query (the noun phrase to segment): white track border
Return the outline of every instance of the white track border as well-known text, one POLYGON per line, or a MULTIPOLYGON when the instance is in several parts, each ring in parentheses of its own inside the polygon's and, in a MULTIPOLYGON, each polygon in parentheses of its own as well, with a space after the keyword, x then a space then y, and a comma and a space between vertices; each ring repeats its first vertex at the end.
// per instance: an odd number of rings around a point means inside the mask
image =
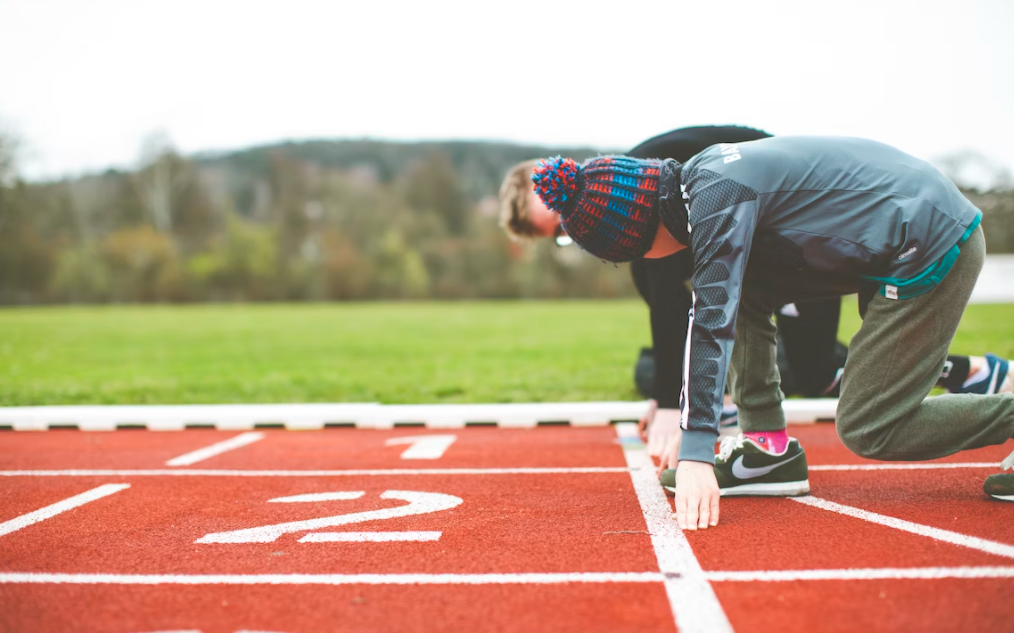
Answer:
MULTIPOLYGON (((292 430, 317 430, 335 426, 368 429, 388 429, 413 426, 435 429, 458 429, 473 425, 487 425, 505 428, 529 428, 549 424, 564 424, 574 426, 605 426, 618 421, 638 420, 646 411, 647 401, 605 402, 479 404, 383 405, 371 403, 315 404, 174 405, 85 405, 0 408, 0 427, 20 431, 40 431, 55 428, 73 428, 90 431, 112 431, 121 428, 141 428, 158 431, 184 430, 189 427, 210 427, 220 430, 243 431, 276 427, 292 430)), ((837 399, 797 399, 782 402, 789 423, 805 423, 835 418, 837 399)))

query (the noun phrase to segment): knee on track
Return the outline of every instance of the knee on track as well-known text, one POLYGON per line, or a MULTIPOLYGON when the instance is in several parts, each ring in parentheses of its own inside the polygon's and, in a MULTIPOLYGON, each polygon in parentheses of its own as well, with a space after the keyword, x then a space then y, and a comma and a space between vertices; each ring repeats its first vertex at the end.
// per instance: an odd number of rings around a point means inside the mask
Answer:
POLYGON ((879 424, 875 427, 871 427, 864 418, 839 410, 836 421, 836 428, 840 441, 853 453, 864 458, 886 460, 888 433, 891 424, 879 424))

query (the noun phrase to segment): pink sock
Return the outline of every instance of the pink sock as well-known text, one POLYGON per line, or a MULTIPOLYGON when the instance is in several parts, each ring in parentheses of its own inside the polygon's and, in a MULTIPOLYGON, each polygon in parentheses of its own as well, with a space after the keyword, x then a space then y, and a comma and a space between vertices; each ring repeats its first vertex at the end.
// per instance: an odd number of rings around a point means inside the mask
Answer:
POLYGON ((762 446, 768 451, 776 454, 784 452, 788 444, 789 438, 786 429, 778 431, 756 432, 748 432, 743 434, 762 446))

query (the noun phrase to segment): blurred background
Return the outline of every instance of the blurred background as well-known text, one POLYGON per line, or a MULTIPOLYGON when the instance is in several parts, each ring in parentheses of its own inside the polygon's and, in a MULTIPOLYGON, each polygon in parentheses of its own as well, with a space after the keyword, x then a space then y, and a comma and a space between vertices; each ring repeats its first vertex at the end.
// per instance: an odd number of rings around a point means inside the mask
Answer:
MULTIPOLYGON (((647 309, 636 297, 627 267, 605 264, 571 246, 512 244, 498 228, 496 194, 506 169, 524 159, 562 154, 581 159, 602 152, 622 152, 657 134, 690 125, 746 125, 775 134, 849 135, 878 139, 936 164, 982 209, 990 254, 1014 250, 1014 1, 858 0, 847 3, 777 0, 579 2, 573 1, 387 2, 204 0, 0 0, 0 405, 229 402, 485 402, 638 399, 631 377, 639 348, 650 344, 647 309)), ((970 306, 952 352, 1014 356, 1014 314, 1009 304, 970 306)), ((846 300, 839 337, 845 342, 860 325, 854 303, 846 300)))
POLYGON ((596 297, 632 296, 627 272, 569 249, 512 245, 497 228, 496 192, 506 168, 524 159, 561 153, 580 159, 604 151, 622 151, 653 135, 686 125, 742 124, 779 134, 843 134, 879 139, 930 160, 953 178, 983 211, 990 252, 1014 252, 1014 3, 1003 0, 955 4, 895 1, 834 4, 804 2, 644 3, 536 2, 454 3, 243 2, 2 0, 0 9, 0 304, 596 297))

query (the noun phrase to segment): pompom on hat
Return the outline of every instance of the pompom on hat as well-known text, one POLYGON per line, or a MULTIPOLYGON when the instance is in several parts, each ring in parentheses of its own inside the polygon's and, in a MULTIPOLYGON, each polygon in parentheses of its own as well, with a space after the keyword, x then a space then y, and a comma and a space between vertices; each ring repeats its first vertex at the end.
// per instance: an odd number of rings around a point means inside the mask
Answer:
POLYGON ((548 208, 560 214, 564 230, 581 248, 602 259, 613 262, 625 262, 641 257, 650 250, 659 224, 658 199, 660 161, 653 159, 639 159, 623 156, 605 156, 592 159, 580 166, 572 159, 557 157, 539 161, 532 175, 536 193, 548 208))

